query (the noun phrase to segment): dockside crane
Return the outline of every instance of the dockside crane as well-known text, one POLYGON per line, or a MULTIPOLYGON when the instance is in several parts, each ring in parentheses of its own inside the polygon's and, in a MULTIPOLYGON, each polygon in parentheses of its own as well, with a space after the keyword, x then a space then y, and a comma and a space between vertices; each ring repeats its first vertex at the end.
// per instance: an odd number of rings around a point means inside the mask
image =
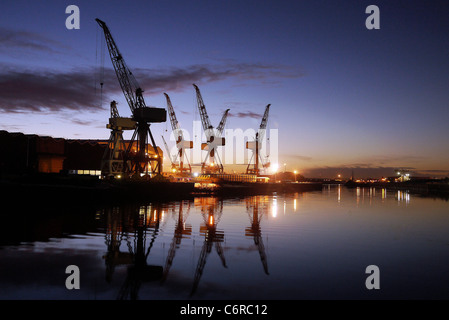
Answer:
POLYGON ((198 108, 202 124, 202 126, 206 136, 207 142, 202 144, 201 149, 208 151, 207 155, 202 163, 202 173, 223 173, 223 166, 219 157, 216 153, 217 147, 225 145, 225 138, 221 136, 225 125, 228 113, 230 109, 226 109, 216 130, 210 122, 203 99, 200 91, 198 87, 194 84, 193 85, 196 91, 197 101, 198 108), (209 165, 207 165, 207 161, 209 158, 209 165))
POLYGON ((155 172, 159 174, 162 172, 162 159, 150 129, 150 123, 166 122, 166 112, 165 108, 148 107, 145 102, 142 89, 126 64, 105 22, 99 19, 95 19, 103 30, 108 48, 110 57, 120 85, 132 113, 132 118, 136 123, 136 128, 125 153, 124 163, 130 162, 130 166, 124 166, 125 171, 124 174, 135 177, 140 177, 146 172, 154 173, 155 172), (150 153, 147 147, 149 141, 149 137, 155 154, 149 155, 150 153))
POLYGON ((189 149, 193 148, 193 141, 188 141, 184 140, 184 136, 177 120, 175 112, 169 96, 165 93, 164 93, 167 103, 167 108, 172 128, 173 133, 176 141, 176 146, 178 150, 177 158, 179 158, 179 166, 178 170, 182 173, 186 172, 191 173, 191 166, 189 162, 186 154, 184 149, 189 149), (188 167, 184 167, 184 159, 186 160, 188 167))
POLYGON ((268 121, 269 112, 270 104, 268 104, 265 109, 258 132, 257 132, 255 137, 255 141, 248 141, 246 144, 246 148, 252 151, 251 157, 247 167, 246 173, 251 174, 260 175, 259 162, 259 158, 262 163, 262 167, 265 168, 269 167, 270 163, 265 161, 260 155, 260 152, 268 121), (251 168, 252 161, 254 158, 254 164, 251 168))

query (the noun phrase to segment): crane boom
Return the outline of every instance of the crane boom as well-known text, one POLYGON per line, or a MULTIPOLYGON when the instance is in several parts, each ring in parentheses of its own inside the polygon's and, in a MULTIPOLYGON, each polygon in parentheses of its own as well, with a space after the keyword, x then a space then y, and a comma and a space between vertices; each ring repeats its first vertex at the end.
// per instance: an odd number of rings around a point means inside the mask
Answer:
POLYGON ((168 146, 164 137, 163 135, 162 138, 167 152, 167 154, 171 162, 172 166, 176 165, 175 164, 176 159, 175 157, 171 155, 170 150, 168 146))
POLYGON ((271 104, 268 104, 265 109, 265 110, 259 129, 259 134, 258 139, 260 143, 263 139, 264 135, 267 125, 269 113, 269 109, 271 104))
POLYGON ((217 128, 218 135, 221 136, 227 119, 228 113, 230 109, 227 109, 224 113, 220 122, 217 128))
POLYGON ((180 130, 179 124, 177 120, 175 112, 168 94, 164 93, 167 103, 167 107, 170 120, 173 132, 177 135, 176 140, 178 142, 184 139, 183 138, 182 130, 180 130))
POLYGON ((105 22, 97 18, 96 20, 104 32, 111 60, 117 76, 119 83, 127 101, 132 112, 133 112, 138 108, 145 107, 146 105, 142 94, 143 92, 134 76, 130 70, 127 66, 105 22))
POLYGON ((199 89, 194 83, 193 85, 196 91, 198 107, 199 112, 202 123, 203 129, 205 133, 208 140, 209 140, 212 134, 211 132, 213 128, 213 127, 210 122, 201 94, 199 89))

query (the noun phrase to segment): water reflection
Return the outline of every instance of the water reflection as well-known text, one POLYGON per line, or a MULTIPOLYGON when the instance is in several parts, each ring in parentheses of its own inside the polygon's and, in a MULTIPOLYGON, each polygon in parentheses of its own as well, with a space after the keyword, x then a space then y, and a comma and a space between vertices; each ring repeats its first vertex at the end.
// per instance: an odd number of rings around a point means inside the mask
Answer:
MULTIPOLYGON (((357 206, 361 204, 365 204, 365 200, 368 199, 368 202, 371 206, 373 203, 373 199, 378 197, 379 192, 377 191, 379 190, 374 187, 357 187, 356 190, 356 202, 357 206)), ((380 188, 380 198, 382 203, 384 203, 387 198, 388 194, 388 190, 385 188, 380 188)), ((410 195, 408 191, 398 191, 398 196, 397 194, 396 198, 401 198, 401 197, 410 199, 410 195)))
POLYGON ((194 277, 194 281, 190 296, 194 295, 198 287, 208 256, 211 252, 214 245, 215 245, 216 251, 222 263, 223 267, 227 268, 226 262, 221 244, 224 240, 224 231, 216 229, 223 213, 223 200, 213 197, 199 198, 195 199, 195 206, 200 206, 203 219, 203 223, 200 227, 200 233, 204 238, 203 246, 199 258, 194 277))
POLYGON ((267 275, 269 274, 268 270, 267 257, 264 246, 262 238, 261 225, 260 225, 262 217, 265 215, 268 210, 268 196, 255 196, 245 199, 247 211, 250 220, 251 226, 246 228, 245 229, 245 236, 253 238, 255 244, 258 249, 260 257, 263 267, 264 271, 267 275))
POLYGON ((163 275, 163 266, 147 265, 147 259, 157 236, 162 215, 162 211, 159 204, 148 206, 111 208, 105 209, 106 225, 105 240, 107 247, 107 252, 104 257, 106 266, 106 281, 110 282, 116 266, 122 264, 127 265, 127 274, 118 294, 117 299, 137 299, 139 290, 142 283, 161 279, 163 275), (120 252, 121 241, 125 242, 129 252, 120 252), (147 245, 147 237, 150 233, 150 241, 147 245), (133 235, 131 242, 130 235, 133 235))
MULTIPOLYGON (((164 283, 167 278, 168 274, 173 262, 175 256, 176 250, 180 247, 182 239, 191 237, 192 231, 192 226, 186 223, 186 221, 190 212, 191 203, 188 200, 187 203, 180 201, 176 221, 176 225, 174 231, 173 239, 170 246, 168 255, 166 261, 162 279, 160 283, 164 283)), ((172 205, 172 212, 176 215, 175 211, 176 205, 172 205)))
POLYGON ((408 192, 369 188, 350 189, 336 185, 325 187, 322 192, 262 195, 231 199, 204 196, 188 200, 100 208, 74 209, 59 208, 57 212, 4 215, 0 227, 0 258, 2 262, 0 276, 0 298, 21 298, 25 291, 28 297, 40 299, 92 299, 184 299, 190 297, 196 299, 258 298, 263 299, 334 298, 350 298, 371 297, 372 292, 364 292, 364 279, 359 280, 368 264, 378 264, 384 271, 382 280, 385 286, 380 293, 385 297, 423 297, 427 287, 435 290, 434 297, 449 297, 447 290, 441 283, 447 283, 446 269, 449 259, 447 252, 449 219, 446 202, 412 196, 408 192), (67 290, 55 274, 61 274, 68 264, 80 265, 82 282, 77 296, 67 290), (327 282, 328 286, 316 285, 327 282))
POLYGON ((404 191, 398 190, 396 194, 396 198, 398 202, 398 206, 401 202, 403 202, 407 205, 409 204, 410 200, 410 193, 406 191, 404 191))

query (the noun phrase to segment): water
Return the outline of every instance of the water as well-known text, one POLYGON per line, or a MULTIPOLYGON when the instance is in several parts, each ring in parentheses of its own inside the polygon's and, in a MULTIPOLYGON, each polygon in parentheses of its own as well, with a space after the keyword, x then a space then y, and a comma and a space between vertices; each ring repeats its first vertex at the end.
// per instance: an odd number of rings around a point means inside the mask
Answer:
POLYGON ((273 300, 320 299, 449 299, 449 293, 449 204, 447 200, 427 198, 383 189, 350 189, 340 186, 325 186, 322 191, 290 194, 277 194, 226 199, 211 197, 199 197, 181 201, 124 205, 119 207, 85 206, 63 208, 53 207, 48 208, 28 206, 23 211, 20 207, 1 214, 0 241, 0 299, 101 299, 183 300, 188 299, 266 299, 273 300), (67 290, 65 283, 69 274, 65 272, 68 265, 77 265, 80 271, 80 289, 67 290), (370 275, 365 271, 368 265, 378 265, 380 289, 368 290, 364 283, 370 275))

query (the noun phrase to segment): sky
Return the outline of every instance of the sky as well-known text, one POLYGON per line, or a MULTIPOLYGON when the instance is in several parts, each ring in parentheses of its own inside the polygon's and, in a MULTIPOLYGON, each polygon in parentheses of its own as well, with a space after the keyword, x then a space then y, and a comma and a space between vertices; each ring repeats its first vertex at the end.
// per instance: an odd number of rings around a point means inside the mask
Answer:
MULTIPOLYGON (((104 35, 94 18, 105 21, 121 53, 143 90, 147 105, 166 108, 165 93, 169 95, 180 124, 193 137, 194 123, 200 121, 193 83, 199 86, 211 123, 217 126, 225 109, 230 108, 225 130, 258 130, 266 104, 271 104, 267 130, 277 131, 277 162, 282 169, 298 172, 308 177, 333 177, 337 175, 367 177, 392 176, 395 168, 409 169, 414 175, 442 177, 449 176, 449 1, 385 1, 381 0, 309 1, 202 0, 56 1, 5 0, 0 4, 0 130, 74 139, 108 139, 110 132, 106 127, 110 113, 109 102, 116 99, 120 115, 128 117, 131 113, 117 80, 104 41, 104 35), (79 29, 66 29, 66 19, 71 15, 65 11, 68 5, 77 5, 80 12, 79 29), (365 13, 369 4, 379 7, 379 29, 368 29, 365 24, 373 12, 365 13)), ((152 124, 151 129, 158 145, 163 146, 161 135, 173 146, 170 136, 171 126, 168 122, 152 124)), ((228 166, 243 173, 245 164, 228 166)))

